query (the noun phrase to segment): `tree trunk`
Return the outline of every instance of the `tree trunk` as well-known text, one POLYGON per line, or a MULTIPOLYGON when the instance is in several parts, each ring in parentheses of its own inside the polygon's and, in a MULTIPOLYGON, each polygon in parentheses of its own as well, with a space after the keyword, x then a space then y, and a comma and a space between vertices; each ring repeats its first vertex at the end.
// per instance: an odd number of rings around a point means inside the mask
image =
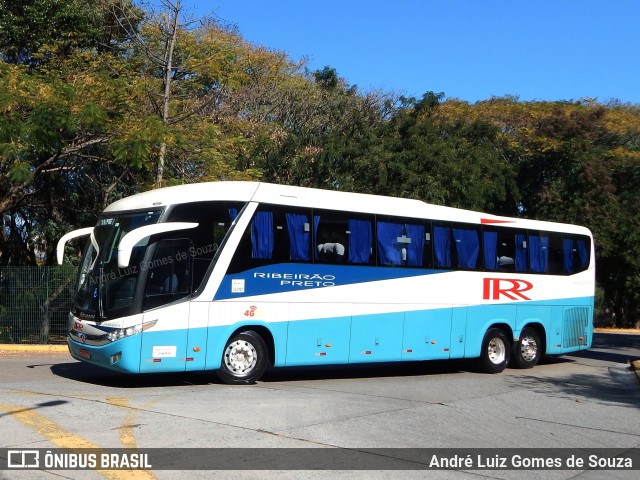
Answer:
MULTIPOLYGON (((167 31, 169 36, 165 53, 164 71, 164 89, 162 105, 162 118, 165 129, 168 125, 169 121, 171 93, 172 67, 173 54, 177 40, 179 14, 181 9, 181 0, 176 0, 175 4, 170 4, 171 14, 168 18, 167 23, 167 31)), ((161 189, 163 180, 167 145, 166 140, 163 140, 159 147, 157 166, 156 187, 161 189)))

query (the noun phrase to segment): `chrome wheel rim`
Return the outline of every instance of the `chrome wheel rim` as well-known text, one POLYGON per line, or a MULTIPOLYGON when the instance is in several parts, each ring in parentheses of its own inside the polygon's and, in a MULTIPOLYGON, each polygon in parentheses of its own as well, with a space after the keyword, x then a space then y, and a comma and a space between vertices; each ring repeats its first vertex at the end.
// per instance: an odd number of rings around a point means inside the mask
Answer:
POLYGON ((230 343, 225 350, 224 359, 226 368, 236 376, 246 376, 254 369, 258 361, 258 357, 256 349, 250 342, 243 340, 237 340, 230 343))
POLYGON ((488 357, 492 364, 498 365, 504 362, 506 358, 506 346, 503 340, 497 337, 493 337, 488 343, 487 349, 488 357))
POLYGON ((538 350, 537 342, 533 336, 527 336, 522 338, 520 344, 520 349, 521 355, 524 360, 528 362, 532 361, 536 358, 538 350))

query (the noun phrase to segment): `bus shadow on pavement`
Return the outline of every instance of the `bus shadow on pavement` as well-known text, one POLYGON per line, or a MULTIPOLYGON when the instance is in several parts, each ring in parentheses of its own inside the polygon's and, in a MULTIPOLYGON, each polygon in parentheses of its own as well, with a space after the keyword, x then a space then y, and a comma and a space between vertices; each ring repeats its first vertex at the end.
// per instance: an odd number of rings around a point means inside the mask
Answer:
MULTIPOLYGON (((317 366, 289 367, 269 368, 259 383, 292 382, 315 380, 354 379, 393 377, 407 377, 437 375, 444 375, 476 371, 475 362, 471 360, 447 360, 443 361, 404 362, 317 366)), ((213 371, 136 374, 128 374, 112 371, 81 362, 69 362, 50 365, 50 371, 57 376, 79 382, 125 389, 138 388, 217 384, 224 385, 217 377, 213 371)))
POLYGON ((171 387, 185 385, 206 385, 217 379, 213 372, 181 372, 138 374, 128 374, 114 371, 79 362, 58 363, 51 367, 51 372, 56 376, 84 383, 126 389, 156 387, 171 387))
POLYGON ((626 407, 640 408, 640 387, 632 371, 627 375, 612 375, 611 372, 599 375, 584 373, 575 373, 570 375, 550 376, 543 376, 523 375, 510 377, 508 381, 515 387, 524 387, 533 392, 549 397, 561 398, 580 403, 591 403, 595 401, 602 404, 615 404, 626 407))
POLYGON ((261 381, 266 383, 277 382, 290 382, 314 380, 355 379, 393 377, 406 377, 455 374, 473 370, 472 362, 467 361, 449 360, 435 361, 411 362, 389 362, 357 364, 290 367, 272 368, 266 372, 261 381))
POLYGON ((631 355, 628 353, 620 353, 609 351, 590 350, 586 350, 564 355, 574 360, 577 359, 588 359, 606 362, 610 362, 620 364, 626 364, 631 360, 639 359, 638 355, 631 355))

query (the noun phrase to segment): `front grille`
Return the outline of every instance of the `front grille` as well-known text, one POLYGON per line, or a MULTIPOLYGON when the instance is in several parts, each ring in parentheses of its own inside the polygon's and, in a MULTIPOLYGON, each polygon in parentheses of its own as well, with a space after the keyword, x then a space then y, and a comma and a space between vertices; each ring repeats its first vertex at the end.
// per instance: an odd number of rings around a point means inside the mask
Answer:
POLYGON ((88 345, 93 346, 101 346, 111 342, 108 339, 106 334, 97 336, 85 334, 72 329, 68 332, 70 337, 77 342, 88 345))

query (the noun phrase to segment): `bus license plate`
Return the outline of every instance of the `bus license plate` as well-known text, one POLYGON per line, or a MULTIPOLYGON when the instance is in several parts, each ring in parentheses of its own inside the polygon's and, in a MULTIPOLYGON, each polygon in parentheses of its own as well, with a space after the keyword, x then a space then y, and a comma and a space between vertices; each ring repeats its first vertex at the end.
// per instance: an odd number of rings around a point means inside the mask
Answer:
POLYGON ((90 352, 86 349, 81 348, 79 351, 80 356, 86 359, 90 359, 91 357, 91 356, 90 352))

